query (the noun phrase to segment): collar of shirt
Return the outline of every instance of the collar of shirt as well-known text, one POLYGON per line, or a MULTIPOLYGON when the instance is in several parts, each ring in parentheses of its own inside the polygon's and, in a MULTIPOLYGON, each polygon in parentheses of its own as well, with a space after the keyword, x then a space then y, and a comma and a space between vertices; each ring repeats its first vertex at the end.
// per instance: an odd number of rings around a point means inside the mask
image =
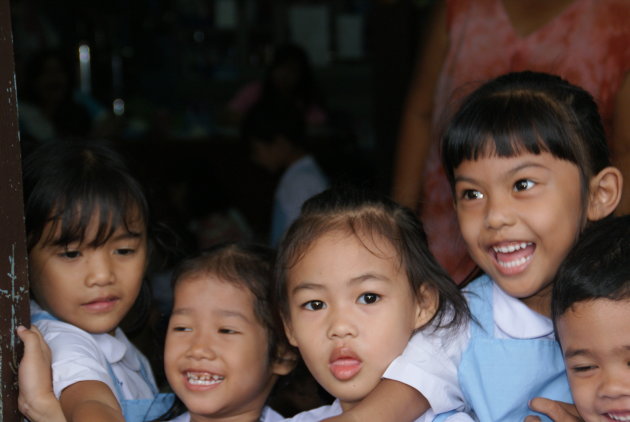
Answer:
POLYGON ((111 364, 122 362, 130 369, 136 371, 140 371, 140 363, 138 359, 134 359, 132 355, 128 353, 130 345, 126 339, 121 329, 120 328, 116 328, 114 335, 106 334, 95 334, 93 337, 107 360, 111 364))
POLYGON ((550 319, 530 309, 521 301, 508 295, 499 287, 493 282, 493 315, 496 326, 496 336, 502 338, 528 339, 541 338, 553 338, 553 325, 550 319))

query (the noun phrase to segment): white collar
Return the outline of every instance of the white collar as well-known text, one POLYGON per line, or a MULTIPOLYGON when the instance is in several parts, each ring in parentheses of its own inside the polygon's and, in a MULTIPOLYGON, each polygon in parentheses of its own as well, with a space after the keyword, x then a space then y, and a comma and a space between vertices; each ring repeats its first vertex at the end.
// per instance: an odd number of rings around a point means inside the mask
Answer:
POLYGON ((131 345, 120 328, 116 328, 114 335, 106 334, 93 334, 92 336, 96 342, 105 357, 110 364, 114 364, 120 362, 124 363, 128 368, 136 371, 140 370, 140 362, 138 358, 131 353, 126 353, 130 351, 131 345))
POLYGON ((553 338, 553 325, 550 319, 532 310, 521 301, 507 294, 495 283, 493 283, 493 318, 497 329, 507 338, 525 339, 544 338, 553 338))

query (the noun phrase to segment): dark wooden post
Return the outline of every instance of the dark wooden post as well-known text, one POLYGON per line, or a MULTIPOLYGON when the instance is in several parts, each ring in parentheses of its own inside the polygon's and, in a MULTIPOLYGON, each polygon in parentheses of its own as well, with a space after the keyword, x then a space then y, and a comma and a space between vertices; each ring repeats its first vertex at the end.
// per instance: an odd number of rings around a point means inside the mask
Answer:
POLYGON ((10 7, 10 0, 0 0, 0 369, 1 375, 0 396, 0 420, 6 422, 17 422, 23 420, 17 408, 17 368, 22 351, 21 345, 15 331, 18 324, 27 323, 29 319, 28 300, 27 261, 23 209, 20 146, 19 142, 16 97, 16 91, 10 7))

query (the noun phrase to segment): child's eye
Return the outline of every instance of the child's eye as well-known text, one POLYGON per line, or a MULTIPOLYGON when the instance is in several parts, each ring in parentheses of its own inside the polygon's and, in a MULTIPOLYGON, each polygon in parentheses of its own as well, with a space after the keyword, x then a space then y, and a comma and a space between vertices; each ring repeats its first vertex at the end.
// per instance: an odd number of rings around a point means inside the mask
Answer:
POLYGON ((192 331, 192 329, 188 327, 182 326, 175 326, 174 328, 173 326, 173 331, 178 332, 188 332, 192 331))
POLYGON ((517 181, 514 185, 514 191, 518 191, 517 192, 529 190, 535 186, 535 182, 532 181, 527 179, 522 179, 517 181))
POLYGON ((572 368, 573 372, 579 373, 583 373, 596 369, 596 366, 594 365, 578 365, 580 366, 575 366, 572 368))
POLYGON ((134 254, 135 253, 135 249, 127 248, 118 248, 120 249, 116 249, 115 253, 119 255, 125 256, 134 254))
POLYGON ((480 191, 471 189, 465 189, 461 194, 461 198, 464 200, 474 200, 481 199, 484 197, 482 193, 480 191))
POLYGON ((323 301, 317 300, 312 300, 307 302, 302 305, 303 308, 308 310, 315 311, 323 309, 327 306, 326 305, 323 301))
POLYGON ((227 328, 222 328, 217 331, 222 334, 238 334, 239 332, 235 330, 227 328))
POLYGON ((77 258, 81 255, 80 251, 76 250, 65 250, 57 255, 61 256, 60 257, 69 259, 73 259, 77 258))
POLYGON ((380 300, 380 295, 373 293, 365 293, 358 297, 358 303, 363 304, 372 304, 380 300))

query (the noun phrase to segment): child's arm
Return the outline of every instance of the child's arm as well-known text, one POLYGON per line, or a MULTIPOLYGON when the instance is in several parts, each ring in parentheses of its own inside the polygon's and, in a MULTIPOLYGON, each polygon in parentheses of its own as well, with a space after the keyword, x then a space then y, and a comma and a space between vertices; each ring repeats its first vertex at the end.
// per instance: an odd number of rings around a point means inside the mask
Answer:
MULTIPOLYGON (((582 421, 574 404, 556 401, 539 397, 531 400, 530 404, 530 408, 535 411, 545 414, 551 418, 554 422, 577 422, 582 421)), ((525 420, 525 422, 531 422, 540 421, 540 419, 536 416, 528 416, 525 420)))
POLYGON ((25 346, 25 352, 19 368, 19 390, 18 405, 21 412, 32 422, 56 422, 77 421, 98 422, 103 421, 124 422, 124 418, 116 397, 107 385, 99 381, 82 381, 71 385, 63 390, 59 402, 55 397, 52 386, 51 367, 51 355, 50 350, 37 328, 33 326, 30 330, 20 326, 17 331, 25 346))
POLYGON ((124 422, 122 411, 115 396, 109 387, 105 383, 98 381, 80 381, 65 388, 61 394, 60 400, 63 411, 68 421, 77 422, 124 422))
POLYGON ((51 352, 40 333, 34 325, 30 330, 20 325, 17 329, 18 335, 24 344, 24 355, 20 363, 18 372, 19 386, 18 407, 21 413, 32 422, 66 422, 60 403, 53 393, 51 371, 51 352))
POLYGON ((419 417, 430 408, 429 402, 419 391, 403 383, 388 379, 382 379, 373 391, 355 407, 339 416, 327 419, 325 421, 334 422, 366 421, 377 422, 398 422, 413 421, 419 417))

